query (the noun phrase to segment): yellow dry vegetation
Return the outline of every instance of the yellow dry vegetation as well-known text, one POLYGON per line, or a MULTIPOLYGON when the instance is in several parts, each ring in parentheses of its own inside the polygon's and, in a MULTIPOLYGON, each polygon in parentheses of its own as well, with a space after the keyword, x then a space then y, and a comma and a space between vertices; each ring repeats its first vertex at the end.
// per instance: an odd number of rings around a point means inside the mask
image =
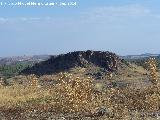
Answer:
POLYGON ((58 113, 70 113, 93 117, 94 116, 98 117, 102 117, 106 120, 110 118, 119 119, 124 119, 128 120, 136 116, 135 120, 136 119, 141 118, 142 113, 145 114, 143 119, 147 119, 148 116, 145 116, 148 113, 152 113, 160 111, 160 85, 158 79, 154 74, 156 74, 156 70, 155 63, 150 63, 154 69, 151 69, 151 76, 153 83, 156 81, 156 86, 155 84, 151 84, 147 86, 142 89, 135 89, 129 86, 123 88, 115 87, 111 88, 107 88, 104 84, 100 83, 95 83, 92 78, 74 75, 66 72, 58 74, 55 85, 51 87, 36 87, 39 86, 38 80, 40 79, 33 75, 27 77, 30 82, 29 82, 28 86, 18 85, 20 84, 15 84, 11 86, 0 86, 0 107, 8 108, 13 108, 17 106, 21 107, 25 110, 26 104, 30 107, 38 106, 41 111, 46 111, 51 109, 58 113), (100 110, 104 110, 103 112, 99 112, 100 110), (40 106, 44 106, 41 109, 40 106))

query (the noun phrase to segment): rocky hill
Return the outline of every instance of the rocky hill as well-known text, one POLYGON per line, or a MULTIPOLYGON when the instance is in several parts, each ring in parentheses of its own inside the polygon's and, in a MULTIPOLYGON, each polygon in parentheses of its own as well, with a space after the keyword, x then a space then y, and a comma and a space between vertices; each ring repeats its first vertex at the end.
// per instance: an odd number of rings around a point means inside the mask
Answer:
POLYGON ((106 51, 94 51, 88 50, 86 51, 81 51, 71 52, 66 54, 62 54, 57 56, 51 56, 51 58, 45 61, 35 64, 33 67, 29 68, 26 69, 21 72, 21 74, 32 74, 41 75, 50 74, 58 72, 66 71, 72 68, 79 67, 85 68, 91 66, 96 66, 102 68, 106 71, 108 72, 112 72, 116 71, 121 64, 121 60, 116 54, 106 51))

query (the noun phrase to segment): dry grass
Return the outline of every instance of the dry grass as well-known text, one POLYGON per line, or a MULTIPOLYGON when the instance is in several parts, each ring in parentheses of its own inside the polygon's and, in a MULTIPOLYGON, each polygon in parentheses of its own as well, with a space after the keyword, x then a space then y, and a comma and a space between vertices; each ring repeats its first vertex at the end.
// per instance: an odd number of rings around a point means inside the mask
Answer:
POLYGON ((156 62, 155 58, 149 58, 147 62, 146 63, 148 64, 148 68, 150 72, 150 80, 153 84, 157 84, 158 79, 157 75, 157 71, 156 62))
POLYGON ((30 85, 32 88, 38 87, 38 79, 36 75, 32 74, 28 76, 27 77, 28 81, 29 79, 30 85))
POLYGON ((18 105, 20 103, 24 103, 30 100, 31 99, 35 99, 44 97, 48 95, 48 89, 45 90, 44 88, 43 90, 39 88, 33 89, 32 89, 29 87, 25 87, 21 85, 15 85, 13 86, 1 87, 0 90, 0 107, 4 106, 5 107, 10 107, 18 105))
POLYGON ((74 113, 77 112, 85 113, 92 112, 93 109, 97 107, 98 107, 99 100, 96 96, 96 91, 94 91, 94 86, 92 82, 91 78, 87 78, 73 77, 72 74, 65 73, 61 73, 60 76, 59 83, 55 86, 56 98, 56 108, 58 111, 65 112, 70 112, 74 113))
MULTIPOLYGON (((133 119, 153 119, 151 114, 156 112, 160 112, 160 88, 159 84, 155 85, 150 84, 150 85, 141 89, 135 89, 131 87, 119 88, 118 87, 112 88, 106 88, 105 84, 100 83, 96 83, 90 78, 80 76, 76 76, 68 73, 60 73, 57 77, 56 84, 51 87, 47 88, 43 87, 39 88, 40 87, 35 87, 39 83, 34 84, 33 87, 28 87, 31 85, 26 86, 15 84, 13 86, 1 87, 0 90, 0 107, 11 108, 18 106, 24 109, 37 109, 42 112, 51 111, 51 110, 57 113, 62 114, 60 113, 69 114, 77 114, 86 117, 86 116, 91 117, 97 117, 100 119, 121 119, 126 120, 133 119), (101 109, 105 110, 104 113, 100 112, 101 109)), ((27 80, 31 80, 34 76, 27 80)), ((36 78, 37 82, 39 80, 36 78)))

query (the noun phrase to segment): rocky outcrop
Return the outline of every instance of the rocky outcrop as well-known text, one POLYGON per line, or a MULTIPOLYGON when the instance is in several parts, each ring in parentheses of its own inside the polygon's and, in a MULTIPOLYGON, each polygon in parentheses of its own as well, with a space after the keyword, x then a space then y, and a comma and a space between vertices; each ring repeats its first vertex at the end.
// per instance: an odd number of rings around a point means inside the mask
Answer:
POLYGON ((89 50, 85 51, 81 51, 71 52, 69 53, 56 56, 51 56, 51 58, 46 61, 44 61, 40 63, 34 65, 33 67, 25 69, 20 73, 27 74, 35 74, 39 75, 50 74, 57 72, 61 72, 67 70, 71 69, 69 68, 80 67, 97 66, 103 68, 107 71, 112 72, 117 70, 120 61, 119 57, 115 54, 107 51, 94 51, 89 50))

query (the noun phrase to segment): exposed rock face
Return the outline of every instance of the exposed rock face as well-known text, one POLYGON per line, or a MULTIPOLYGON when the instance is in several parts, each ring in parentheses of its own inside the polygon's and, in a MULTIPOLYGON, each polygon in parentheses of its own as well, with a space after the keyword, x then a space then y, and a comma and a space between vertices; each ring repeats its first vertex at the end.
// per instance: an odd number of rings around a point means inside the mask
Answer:
POLYGON ((103 68, 107 71, 112 72, 117 70, 120 60, 118 56, 116 54, 106 51, 107 52, 98 51, 94 51, 89 50, 85 51, 81 51, 71 52, 69 53, 56 56, 52 56, 51 58, 46 61, 39 63, 34 66, 30 68, 28 68, 22 71, 21 73, 26 74, 35 74, 39 75, 50 74, 57 72, 59 72, 67 70, 71 68, 78 67, 78 66, 81 67, 93 66, 91 65, 97 66, 103 68))

